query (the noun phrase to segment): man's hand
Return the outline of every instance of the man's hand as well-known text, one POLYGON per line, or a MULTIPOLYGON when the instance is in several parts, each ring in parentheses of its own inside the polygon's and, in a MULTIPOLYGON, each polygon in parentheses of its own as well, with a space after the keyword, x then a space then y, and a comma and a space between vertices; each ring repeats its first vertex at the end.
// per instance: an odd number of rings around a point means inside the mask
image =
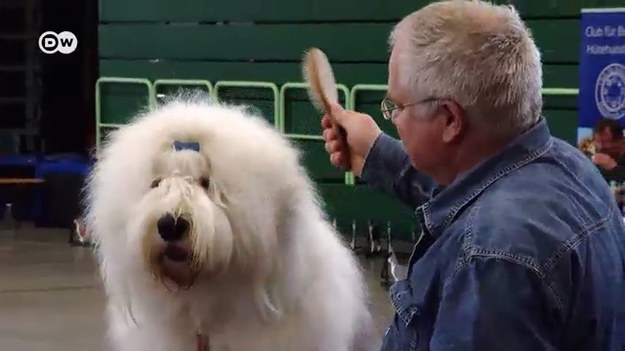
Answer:
POLYGON ((617 165, 616 161, 610 156, 606 154, 602 153, 597 153, 599 154, 595 154, 592 158, 593 163, 598 166, 606 170, 610 170, 614 169, 617 165))
POLYGON ((364 160, 369 150, 381 132, 374 120, 368 115, 343 109, 340 105, 333 105, 330 113, 334 119, 327 115, 322 116, 323 137, 325 144, 325 148, 330 156, 330 162, 334 165, 343 169, 353 172, 355 176, 360 176, 364 165, 364 160), (336 129, 332 129, 332 120, 336 120, 339 125, 346 131, 346 140, 335 132, 336 129))

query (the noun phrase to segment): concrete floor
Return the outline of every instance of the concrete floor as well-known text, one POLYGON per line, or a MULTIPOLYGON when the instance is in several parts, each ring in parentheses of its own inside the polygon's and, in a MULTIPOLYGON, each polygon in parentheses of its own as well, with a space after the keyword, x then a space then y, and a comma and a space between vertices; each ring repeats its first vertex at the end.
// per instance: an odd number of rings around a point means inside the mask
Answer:
MULTIPOLYGON (((24 225, 14 233, 0 231, 0 350, 13 351, 57 351, 78 350, 101 351, 107 350, 103 332, 104 331, 103 306, 104 298, 91 249, 71 246, 67 243, 68 232, 64 230, 36 229, 24 225)), ((367 278, 374 299, 373 311, 380 334, 383 334, 392 315, 392 307, 385 291, 379 284, 379 274, 382 260, 362 260, 367 272, 367 278)))

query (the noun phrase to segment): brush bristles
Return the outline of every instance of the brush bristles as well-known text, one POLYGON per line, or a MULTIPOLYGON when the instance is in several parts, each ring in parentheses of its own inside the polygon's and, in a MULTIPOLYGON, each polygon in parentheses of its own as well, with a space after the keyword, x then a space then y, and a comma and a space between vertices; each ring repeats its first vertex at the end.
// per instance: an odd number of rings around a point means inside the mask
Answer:
POLYGON ((311 48, 306 51, 302 68, 303 76, 308 85, 308 94, 311 101, 316 108, 323 112, 328 112, 331 103, 338 103, 338 95, 334 75, 332 69, 326 56, 323 52, 317 48, 311 48))
POLYGON ((308 62, 307 58, 302 66, 302 71, 304 79, 308 85, 307 92, 308 97, 311 102, 316 109, 320 111, 324 111, 325 109, 321 100, 321 96, 319 96, 319 91, 314 84, 313 80, 310 78, 314 73, 310 71, 315 69, 312 67, 308 67, 311 66, 308 62))

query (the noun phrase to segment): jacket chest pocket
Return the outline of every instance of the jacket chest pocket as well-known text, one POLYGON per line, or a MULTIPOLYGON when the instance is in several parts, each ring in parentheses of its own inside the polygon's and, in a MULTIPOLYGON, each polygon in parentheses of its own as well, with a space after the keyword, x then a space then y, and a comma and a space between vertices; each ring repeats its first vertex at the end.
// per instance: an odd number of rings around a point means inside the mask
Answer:
POLYGON ((408 281, 402 280, 395 283, 390 290, 390 298, 395 310, 395 316, 384 337, 384 341, 382 351, 413 351, 422 350, 419 346, 419 325, 418 321, 420 313, 420 309, 419 305, 412 296, 410 287, 408 281))

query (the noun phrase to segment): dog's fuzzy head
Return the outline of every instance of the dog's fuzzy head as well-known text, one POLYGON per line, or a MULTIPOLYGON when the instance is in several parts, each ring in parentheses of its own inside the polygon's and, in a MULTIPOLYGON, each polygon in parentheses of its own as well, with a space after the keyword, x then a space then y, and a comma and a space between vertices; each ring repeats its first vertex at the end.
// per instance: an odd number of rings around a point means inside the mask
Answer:
POLYGON ((135 220, 129 220, 127 232, 133 248, 141 248, 145 265, 156 278, 170 280, 180 286, 190 286, 201 271, 215 274, 226 269, 230 262, 234 237, 227 213, 225 193, 212 183, 213 178, 208 157, 201 152, 198 141, 183 142, 176 140, 168 146, 163 145, 161 151, 152 160, 151 184, 133 211, 135 220), (186 144, 192 147, 178 147, 186 144))
POLYGON ((118 275, 137 279, 137 275, 149 276, 150 281, 170 281, 181 287, 189 286, 198 279, 208 279, 225 273, 253 279, 271 270, 279 243, 279 227, 290 207, 287 200, 296 198, 298 189, 307 189, 307 182, 299 165, 299 153, 269 123, 239 107, 222 105, 196 97, 186 98, 179 97, 153 110, 142 114, 127 125, 112 133, 100 154, 88 183, 88 222, 98 244, 103 269, 118 275))

